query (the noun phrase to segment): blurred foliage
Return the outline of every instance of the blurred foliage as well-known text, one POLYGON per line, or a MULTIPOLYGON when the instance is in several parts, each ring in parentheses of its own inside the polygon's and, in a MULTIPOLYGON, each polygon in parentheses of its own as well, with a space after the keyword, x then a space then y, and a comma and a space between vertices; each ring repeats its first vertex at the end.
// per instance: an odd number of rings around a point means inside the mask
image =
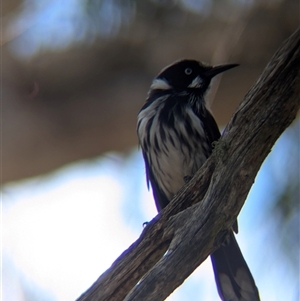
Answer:
POLYGON ((299 240, 300 236, 299 222, 300 218, 300 207, 299 203, 300 199, 300 121, 298 120, 286 131, 285 136, 282 142, 286 149, 286 153, 278 154, 278 162, 273 162, 270 172, 271 181, 274 183, 274 201, 272 210, 270 212, 270 218, 275 225, 275 230, 274 237, 278 236, 280 240, 281 249, 289 260, 292 269, 297 277, 299 272, 298 268, 300 263, 299 258, 299 248, 300 244, 299 240))
MULTIPOLYGON (((143 103, 152 78, 163 67, 178 58, 191 57, 216 64, 229 61, 241 63, 241 67, 234 73, 226 75, 220 85, 216 82, 212 88, 214 103, 213 110, 219 125, 225 125, 247 91, 256 80, 267 63, 280 44, 299 26, 299 0, 293 0, 199 0, 147 0, 143 1, 131 0, 68 0, 64 1, 16 0, 5 0, 2 5, 3 37, 2 43, 3 135, 3 182, 13 181, 47 172, 73 161, 98 156, 110 150, 125 151, 135 146, 137 142, 135 127, 137 112, 143 103)), ((274 201, 269 218, 277 221, 275 236, 279 240, 296 273, 298 272, 299 244, 299 120, 288 131, 287 147, 278 160, 285 161, 276 172, 270 171, 274 181, 274 201)))

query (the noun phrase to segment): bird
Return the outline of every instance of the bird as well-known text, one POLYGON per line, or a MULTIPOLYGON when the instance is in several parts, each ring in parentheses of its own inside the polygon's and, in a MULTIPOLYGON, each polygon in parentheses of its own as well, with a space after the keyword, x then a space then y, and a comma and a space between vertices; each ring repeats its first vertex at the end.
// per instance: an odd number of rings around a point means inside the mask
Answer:
MULTIPOLYGON (((137 134, 145 165, 147 185, 151 185, 156 207, 159 212, 169 204, 174 196, 182 187, 197 171, 201 167, 211 154, 213 148, 212 144, 219 139, 221 135, 217 124, 207 103, 207 95, 212 79, 218 74, 238 66, 238 64, 227 64, 212 66, 193 59, 183 59, 174 62, 163 69, 153 80, 145 102, 138 114, 137 121, 137 134)), ((225 243, 210 255, 212 263, 216 285, 221 301, 260 301, 259 293, 252 275, 239 247, 234 234, 237 230, 237 222, 235 222, 225 243)))

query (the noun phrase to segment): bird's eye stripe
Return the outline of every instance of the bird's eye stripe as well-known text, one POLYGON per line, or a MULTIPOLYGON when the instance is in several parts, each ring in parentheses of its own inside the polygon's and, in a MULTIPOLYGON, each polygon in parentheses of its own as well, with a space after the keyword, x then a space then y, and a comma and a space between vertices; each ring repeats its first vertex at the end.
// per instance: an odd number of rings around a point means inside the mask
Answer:
POLYGON ((161 90, 166 90, 171 89, 171 87, 168 82, 164 79, 162 79, 156 78, 152 83, 151 88, 152 90, 156 89, 161 90))
POLYGON ((185 74, 188 75, 190 75, 192 73, 192 69, 190 68, 186 68, 185 70, 185 74))

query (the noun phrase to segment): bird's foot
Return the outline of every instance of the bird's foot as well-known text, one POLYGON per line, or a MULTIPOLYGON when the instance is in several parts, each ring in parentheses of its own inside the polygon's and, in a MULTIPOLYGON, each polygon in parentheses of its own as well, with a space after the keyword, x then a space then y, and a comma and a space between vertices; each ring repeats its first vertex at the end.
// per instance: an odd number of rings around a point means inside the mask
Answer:
POLYGON ((192 176, 184 176, 184 178, 183 178, 186 184, 192 179, 192 176))

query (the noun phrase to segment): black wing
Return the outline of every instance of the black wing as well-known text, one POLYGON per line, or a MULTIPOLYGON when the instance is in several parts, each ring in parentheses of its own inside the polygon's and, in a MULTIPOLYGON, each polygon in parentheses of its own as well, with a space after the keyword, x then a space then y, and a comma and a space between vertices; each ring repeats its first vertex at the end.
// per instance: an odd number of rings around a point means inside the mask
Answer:
POLYGON ((166 207, 169 202, 168 198, 166 196, 161 190, 158 185, 156 181, 148 161, 148 159, 145 153, 143 151, 144 163, 145 161, 146 174, 148 189, 149 187, 149 182, 151 185, 153 194, 155 202, 158 212, 159 212, 165 207, 166 207))
POLYGON ((221 135, 217 124, 214 118, 211 113, 207 110, 206 110, 201 114, 200 112, 200 118, 202 121, 204 126, 204 130, 206 134, 208 140, 211 146, 211 150, 212 150, 212 146, 211 144, 215 141, 219 140, 219 139, 221 135))

